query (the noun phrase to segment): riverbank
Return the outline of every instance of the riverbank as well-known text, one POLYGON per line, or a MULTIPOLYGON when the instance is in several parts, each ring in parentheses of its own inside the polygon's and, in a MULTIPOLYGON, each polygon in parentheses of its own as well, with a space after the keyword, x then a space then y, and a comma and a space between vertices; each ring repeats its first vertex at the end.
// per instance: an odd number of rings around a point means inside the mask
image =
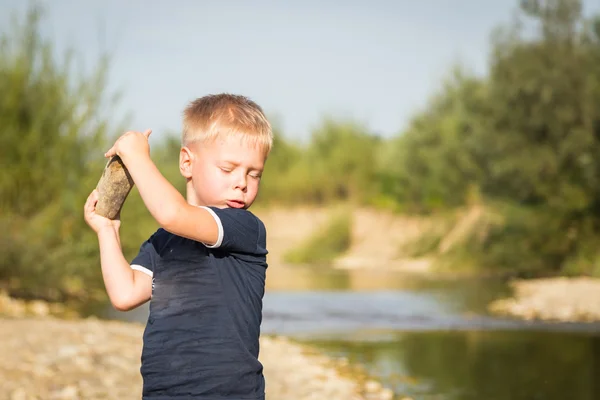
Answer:
MULTIPOLYGON (((362 290, 369 287, 369 283, 383 272, 392 270, 424 276, 444 276, 453 278, 470 275, 477 276, 478 271, 437 271, 433 266, 436 255, 441 255, 454 245, 468 239, 484 214, 482 207, 471 207, 456 219, 439 241, 438 251, 427 257, 411 257, 406 247, 439 225, 441 221, 420 217, 413 217, 376 209, 360 208, 352 210, 352 242, 349 249, 332 262, 331 268, 348 270, 352 290, 362 290)), ((518 280, 511 283, 514 294, 511 298, 500 299, 488 305, 488 310, 495 314, 524 319, 552 320, 565 322, 600 321, 600 279, 596 278, 558 278, 518 280)), ((289 278, 277 266, 282 264, 283 255, 320 230, 329 215, 328 208, 308 208, 284 209, 273 208, 256 212, 269 228, 269 262, 276 267, 271 269, 267 285, 276 285, 280 280, 289 278)))
MULTIPOLYGON (((143 326, 139 324, 91 319, 62 320, 50 317, 26 317, 18 318, 0 317, 0 398, 12 400, 34 400, 115 399, 124 400, 141 398, 141 378, 139 371, 143 326)), ((261 360, 263 364, 267 383, 267 399, 282 400, 320 399, 327 400, 388 400, 393 398, 393 393, 367 377, 360 369, 349 365, 346 359, 333 360, 306 346, 297 344, 283 337, 261 337, 261 360)))
MULTIPOLYGON (((392 270, 410 273, 425 274, 430 272, 431 259, 409 257, 403 250, 403 246, 416 238, 428 229, 432 221, 426 218, 408 216, 371 208, 357 208, 352 210, 351 243, 349 248, 332 262, 331 268, 350 270, 392 270)), ((318 233, 327 222, 337 208, 317 207, 299 207, 291 209, 275 207, 271 208, 254 210, 255 214, 263 221, 268 231, 269 265, 284 265, 285 254, 301 245, 304 241, 318 233)))
POLYGON ((513 297, 498 300, 489 304, 489 309, 492 313, 530 320, 535 319, 568 322, 583 322, 600 321, 600 279, 584 277, 571 278, 561 277, 549 278, 526 280, 518 280, 510 283, 514 293, 513 297))

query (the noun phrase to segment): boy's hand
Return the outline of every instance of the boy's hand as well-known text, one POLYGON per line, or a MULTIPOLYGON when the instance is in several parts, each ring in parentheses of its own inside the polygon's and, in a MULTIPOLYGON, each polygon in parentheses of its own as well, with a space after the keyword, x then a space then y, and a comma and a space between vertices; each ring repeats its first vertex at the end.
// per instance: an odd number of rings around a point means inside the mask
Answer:
POLYGON ((104 229, 108 227, 113 229, 118 232, 120 225, 120 219, 118 216, 114 221, 100 215, 96 214, 96 206, 98 201, 99 195, 98 191, 95 189, 88 197, 84 207, 84 217, 87 224, 97 233, 104 229))
POLYGON ((125 160, 133 155, 140 154, 149 155, 149 146, 148 139, 152 131, 149 129, 142 133, 135 131, 129 131, 122 135, 109 150, 105 153, 105 157, 109 158, 113 156, 118 155, 121 159, 125 160))

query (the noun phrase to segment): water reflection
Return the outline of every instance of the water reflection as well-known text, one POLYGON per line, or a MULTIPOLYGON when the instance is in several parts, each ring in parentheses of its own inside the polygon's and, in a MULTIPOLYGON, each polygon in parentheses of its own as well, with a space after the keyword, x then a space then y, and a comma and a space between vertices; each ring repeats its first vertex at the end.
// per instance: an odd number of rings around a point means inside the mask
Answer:
MULTIPOLYGON (((330 330, 360 329, 366 326, 401 329, 410 327, 441 328, 465 324, 464 318, 470 318, 469 326, 485 323, 473 317, 486 314, 486 306, 492 299, 508 295, 506 283, 496 280, 436 279, 432 277, 408 274, 395 271, 367 270, 337 270, 326 267, 277 266, 269 271, 264 306, 263 330, 272 333, 292 334, 301 331, 325 329, 330 330)), ((147 305, 126 313, 117 312, 104 303, 95 307, 88 304, 84 314, 93 314, 105 318, 144 322, 147 317, 147 305)))
POLYGON ((341 339, 310 342, 336 356, 344 356, 365 366, 370 373, 378 377, 397 393, 418 399, 459 400, 531 400, 535 399, 554 400, 594 400, 600 398, 600 336, 563 333, 520 331, 456 331, 452 332, 411 332, 390 334, 363 341, 341 339))
POLYGON ((399 291, 425 294, 436 301, 442 303, 450 311, 483 314, 487 313, 486 306, 493 300, 511 295, 507 283, 499 279, 485 279, 481 278, 461 279, 442 278, 434 276, 404 273, 400 271, 371 269, 339 270, 333 269, 326 266, 301 266, 278 265, 270 267, 267 275, 266 292, 311 292, 334 291, 368 292, 379 291, 399 291))
MULTIPOLYGON (((262 328, 264 334, 285 334, 317 345, 334 356, 345 356, 362 365, 397 393, 418 400, 561 400, 565 399, 590 400, 600 399, 600 336, 600 324, 546 324, 498 318, 487 315, 486 306, 492 300, 510 295, 505 282, 489 279, 439 279, 387 271, 365 270, 333 270, 326 267, 293 267, 277 266, 269 270, 262 328)), ((116 313, 105 305, 100 316, 142 322, 147 318, 147 306, 128 313, 116 313)))

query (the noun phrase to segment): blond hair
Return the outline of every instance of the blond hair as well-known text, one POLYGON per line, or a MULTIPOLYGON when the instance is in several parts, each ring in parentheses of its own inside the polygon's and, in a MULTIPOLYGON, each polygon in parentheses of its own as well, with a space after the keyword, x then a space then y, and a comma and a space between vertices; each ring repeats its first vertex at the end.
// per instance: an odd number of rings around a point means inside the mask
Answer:
POLYGON ((241 140, 250 145, 259 146, 267 156, 272 147, 273 139, 272 129, 260 106, 248 98, 243 96, 230 94, 218 94, 204 96, 193 101, 185 108, 183 116, 183 127, 182 142, 184 146, 197 142, 212 141, 221 137, 239 136, 241 140))

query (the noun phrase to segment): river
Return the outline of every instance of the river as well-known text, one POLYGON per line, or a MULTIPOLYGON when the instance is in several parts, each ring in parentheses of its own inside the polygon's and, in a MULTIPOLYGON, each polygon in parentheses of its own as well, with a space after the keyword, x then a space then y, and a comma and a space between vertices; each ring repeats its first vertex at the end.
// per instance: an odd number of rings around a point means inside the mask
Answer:
MULTIPOLYGON (((310 344, 335 357, 344 357, 363 366, 367 371, 400 396, 409 396, 416 400, 591 400, 600 399, 600 324, 532 322, 492 316, 487 313, 486 305, 494 299, 507 296, 510 292, 505 283, 490 279, 432 279, 394 272, 364 270, 342 271, 325 268, 282 267, 270 269, 264 301, 262 332, 267 335, 282 334, 310 344)), ((147 307, 125 313, 106 312, 105 317, 146 322, 147 307)))

